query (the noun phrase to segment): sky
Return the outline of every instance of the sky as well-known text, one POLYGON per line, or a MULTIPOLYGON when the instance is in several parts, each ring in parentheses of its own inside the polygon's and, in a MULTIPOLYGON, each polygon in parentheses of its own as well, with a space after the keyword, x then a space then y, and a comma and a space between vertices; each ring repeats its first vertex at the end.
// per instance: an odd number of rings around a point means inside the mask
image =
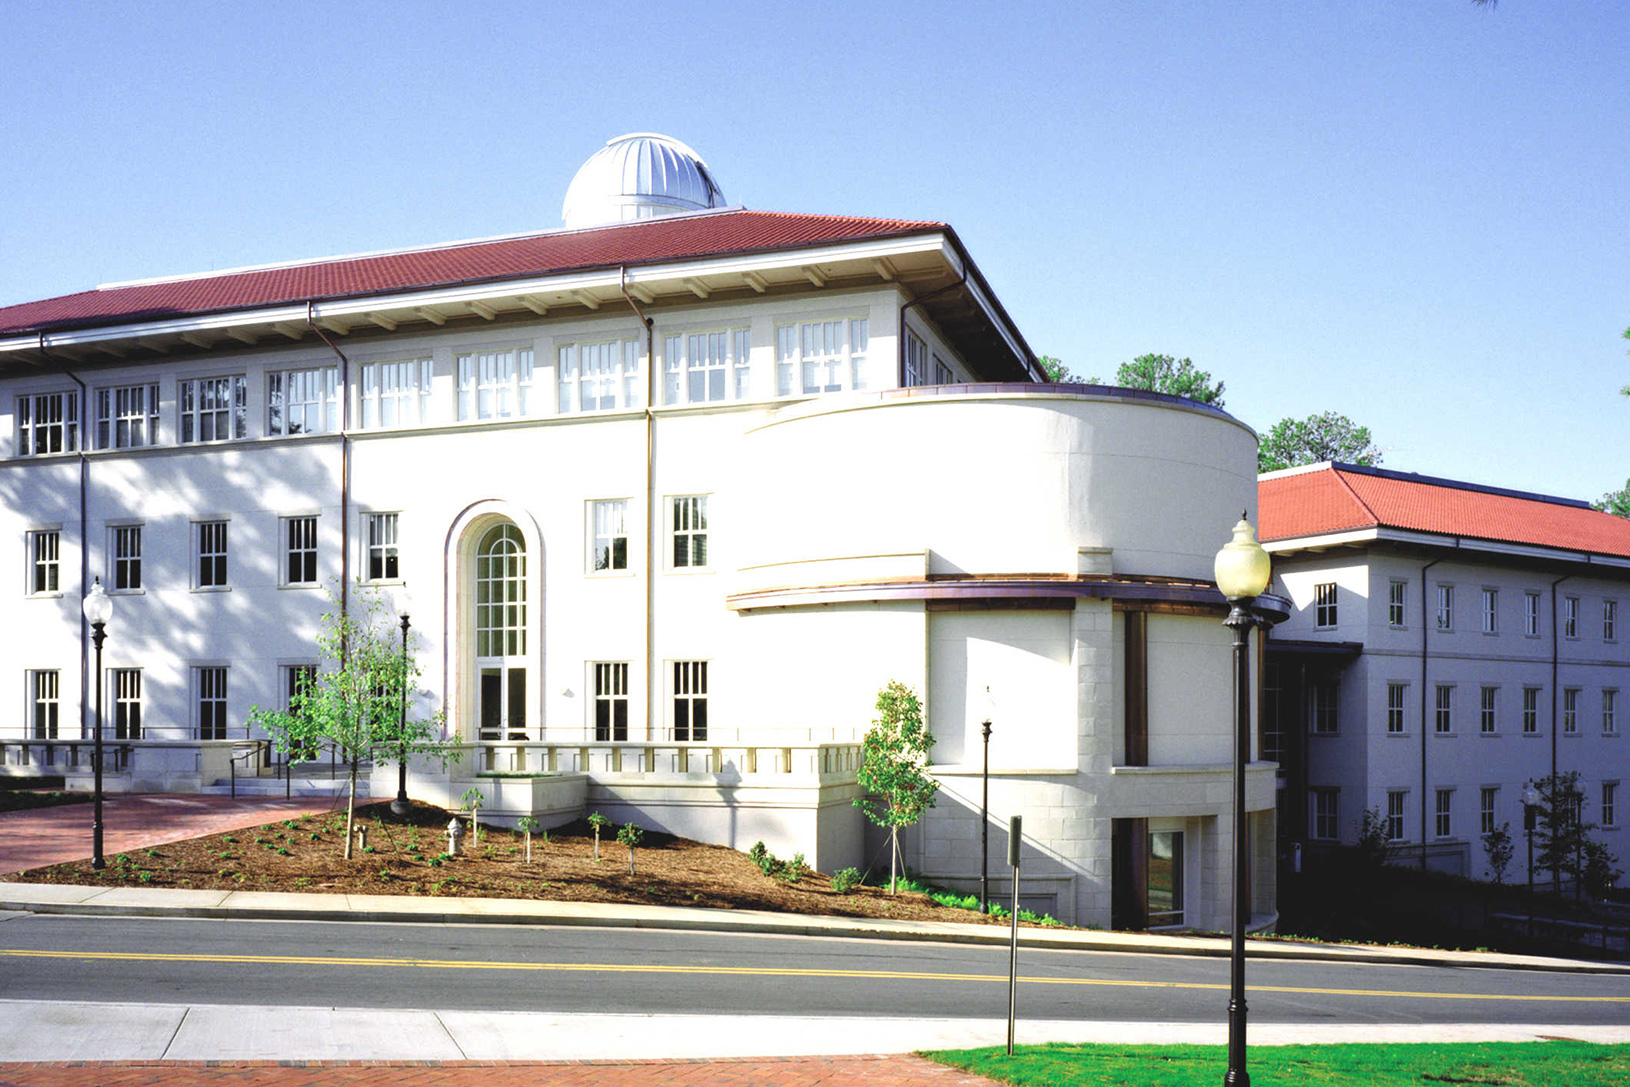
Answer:
POLYGON ((1335 410, 1370 428, 1389 468, 1592 500, 1630 477, 1630 340, 1630 140, 1630 4, 1582 0, 1502 0, 1492 9, 1461 0, 1083 0, 1067 4, 578 4, 478 2, 144 3, 8 0, 0 57, 0 306, 55 296, 109 282, 559 227, 562 198, 576 168, 611 136, 660 131, 690 144, 710 164, 730 203, 759 209, 938 220, 951 223, 1036 353, 1057 356, 1080 376, 1112 378, 1118 364, 1151 351, 1188 358, 1226 384, 1225 408, 1262 432, 1279 419, 1335 410))

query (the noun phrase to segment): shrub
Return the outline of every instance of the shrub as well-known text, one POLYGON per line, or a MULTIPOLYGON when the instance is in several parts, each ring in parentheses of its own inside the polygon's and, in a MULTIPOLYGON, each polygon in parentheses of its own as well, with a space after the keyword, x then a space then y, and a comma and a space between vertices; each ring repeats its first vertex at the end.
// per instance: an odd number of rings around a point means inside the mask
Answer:
POLYGON ((834 890, 841 894, 849 894, 863 882, 863 875, 859 869, 854 867, 845 867, 832 875, 832 885, 834 890))

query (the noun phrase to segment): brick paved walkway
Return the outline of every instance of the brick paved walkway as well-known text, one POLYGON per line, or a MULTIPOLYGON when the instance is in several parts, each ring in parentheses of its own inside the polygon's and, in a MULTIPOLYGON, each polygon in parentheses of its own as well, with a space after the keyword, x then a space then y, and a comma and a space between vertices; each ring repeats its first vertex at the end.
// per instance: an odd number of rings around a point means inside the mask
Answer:
POLYGON ((295 1087, 619 1087, 707 1085, 711 1087, 838 1087, 842 1085, 886 1085, 890 1087, 994 1087, 994 1081, 909 1055, 689 1061, 589 1062, 142 1062, 0 1063, 0 1087, 295 1087))
MULTIPOLYGON (((330 810, 344 802, 325 797, 279 799, 159 794, 111 796, 104 801, 104 852, 106 856, 172 841, 259 825, 276 820, 330 810)), ((91 856, 92 806, 89 802, 0 814, 0 875, 91 856)))

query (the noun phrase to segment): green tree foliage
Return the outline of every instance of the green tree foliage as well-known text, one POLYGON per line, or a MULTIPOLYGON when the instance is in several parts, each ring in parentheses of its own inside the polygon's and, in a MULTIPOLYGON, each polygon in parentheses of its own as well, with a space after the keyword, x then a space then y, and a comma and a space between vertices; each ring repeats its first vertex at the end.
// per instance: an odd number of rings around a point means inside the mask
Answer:
POLYGON ((586 818, 593 830, 593 859, 597 864, 600 859, 599 851, 601 830, 610 824, 609 818, 598 812, 593 812, 586 818))
POLYGON ((900 827, 915 825, 934 802, 940 783, 926 771, 930 751, 935 741, 924 725, 921 702, 912 688, 892 680, 879 693, 876 704, 877 716, 863 740, 858 782, 870 794, 854 801, 876 825, 888 828, 890 835, 891 863, 891 893, 895 892, 899 863, 898 835, 900 827), (872 799, 880 795, 882 804, 872 799))
POLYGON ((1276 423, 1260 441, 1258 455, 1258 472, 1267 472, 1331 460, 1366 466, 1380 465, 1383 452, 1372 443, 1370 431, 1338 412, 1323 412, 1301 420, 1286 418, 1276 423))
POLYGON ((1066 366, 1060 359, 1050 356, 1043 356, 1038 359, 1038 363, 1050 383, 1058 384, 1079 382, 1083 380, 1066 366))
POLYGON ((1117 370, 1115 384, 1123 387, 1153 391, 1183 397, 1220 408, 1224 406, 1223 396, 1224 382, 1218 381, 1213 386, 1210 373, 1200 369, 1189 358, 1177 359, 1170 355, 1146 354, 1120 365, 1117 370))
POLYGON ((1630 518, 1630 480, 1627 480, 1625 487, 1606 494, 1597 502, 1593 504, 1595 509, 1609 513, 1619 517, 1630 518))
POLYGON ((330 593, 331 608, 323 615, 316 643, 323 662, 312 681, 295 694, 286 710, 251 707, 248 722, 265 730, 280 751, 306 758, 324 742, 337 748, 349 768, 349 794, 343 857, 351 859, 358 767, 359 761, 419 754, 433 757, 445 764, 454 756, 455 746, 442 738, 445 715, 440 711, 426 718, 403 717, 404 692, 412 693, 420 672, 411 642, 404 653, 390 608, 377 590, 360 584, 348 608, 330 593))
POLYGON ((644 832, 642 828, 631 821, 622 826, 617 832, 617 840, 627 847, 628 853, 630 876, 635 875, 635 850, 642 838, 644 832))
POLYGON ((1509 831, 1509 821, 1482 835, 1482 842, 1488 862, 1490 873, 1497 885, 1503 885, 1506 874, 1514 856, 1514 843, 1509 831))
POLYGON ((1576 881, 1576 890, 1591 884, 1593 893, 1613 884, 1618 876, 1616 855, 1591 835, 1599 828, 1584 818, 1585 799, 1577 770, 1549 775, 1531 782, 1540 795, 1532 828, 1535 869, 1550 871, 1554 883, 1566 876, 1576 881))

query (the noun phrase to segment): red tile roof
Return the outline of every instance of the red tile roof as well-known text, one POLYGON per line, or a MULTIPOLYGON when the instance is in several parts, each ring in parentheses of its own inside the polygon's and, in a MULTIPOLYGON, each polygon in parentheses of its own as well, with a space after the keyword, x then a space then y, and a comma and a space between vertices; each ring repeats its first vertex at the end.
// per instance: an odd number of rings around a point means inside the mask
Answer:
POLYGON ((171 318, 255 307, 325 300, 515 278, 891 237, 948 229, 943 223, 739 210, 660 218, 579 231, 562 231, 367 256, 321 260, 296 265, 111 287, 0 308, 0 335, 171 318))
POLYGON ((1391 528, 1509 543, 1630 557, 1630 520, 1593 510, 1585 503, 1338 463, 1259 481, 1260 539, 1265 542, 1369 528, 1391 528))

